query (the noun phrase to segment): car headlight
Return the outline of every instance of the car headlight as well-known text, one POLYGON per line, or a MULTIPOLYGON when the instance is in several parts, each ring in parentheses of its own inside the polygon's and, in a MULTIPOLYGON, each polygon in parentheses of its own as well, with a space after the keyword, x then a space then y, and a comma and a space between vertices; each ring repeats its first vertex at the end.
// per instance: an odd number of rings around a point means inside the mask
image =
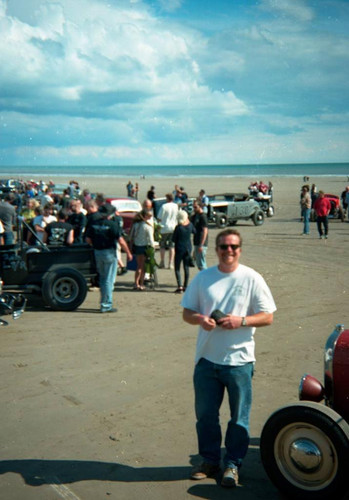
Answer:
POLYGON ((322 384, 316 378, 309 374, 305 374, 302 378, 299 387, 299 399, 308 401, 319 402, 324 398, 325 390, 322 384))

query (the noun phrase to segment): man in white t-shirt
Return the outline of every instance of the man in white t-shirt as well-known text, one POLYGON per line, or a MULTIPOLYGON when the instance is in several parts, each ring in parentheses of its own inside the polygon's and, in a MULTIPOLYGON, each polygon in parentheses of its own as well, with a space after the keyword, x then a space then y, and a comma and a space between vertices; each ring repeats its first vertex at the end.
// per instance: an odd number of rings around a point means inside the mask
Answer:
POLYGON ((226 453, 224 459, 224 470, 221 485, 229 487, 238 485, 238 471, 247 452, 249 441, 249 420, 252 398, 252 379, 255 359, 254 348, 254 335, 256 327, 271 325, 276 307, 270 291, 262 276, 252 269, 239 263, 241 253, 242 239, 238 231, 230 228, 218 233, 216 240, 216 251, 219 261, 218 266, 211 267, 198 273, 189 285, 181 303, 183 307, 183 319, 190 324, 199 326, 199 331, 196 350, 194 378, 196 423, 200 456, 204 462, 192 471, 191 478, 196 480, 216 476, 220 470, 221 429, 219 421, 219 412, 225 390, 228 392, 231 418, 228 424, 225 440, 226 453))
POLYGON ((174 243, 172 240, 172 236, 175 228, 177 224, 178 206, 173 200, 173 196, 170 192, 166 197, 167 202, 161 206, 157 218, 161 224, 160 259, 159 267, 164 269, 165 265, 164 261, 165 259, 165 251, 167 247, 169 250, 169 261, 168 268, 173 270, 174 252, 174 243))

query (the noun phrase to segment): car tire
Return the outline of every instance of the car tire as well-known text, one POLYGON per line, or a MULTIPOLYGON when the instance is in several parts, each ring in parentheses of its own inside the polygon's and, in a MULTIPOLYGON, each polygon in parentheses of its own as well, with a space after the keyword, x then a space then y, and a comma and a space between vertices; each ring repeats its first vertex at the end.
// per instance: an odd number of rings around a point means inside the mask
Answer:
POLYGON ((260 210, 261 211, 256 211, 252 216, 252 220, 255 226, 259 226, 263 224, 265 216, 264 217, 264 212, 260 210))
POLYGON ((303 500, 323 500, 332 498, 338 500, 344 497, 349 492, 349 488, 347 479, 349 467, 349 426, 341 416, 326 406, 312 402, 303 402, 282 407, 271 415, 265 424, 261 434, 260 449, 263 466, 274 485, 289 498, 303 500))
POLYGON ((54 310, 69 311, 77 309, 84 301, 86 297, 88 288, 87 283, 83 275, 78 271, 74 269, 63 268, 50 271, 44 276, 42 286, 42 294, 44 302, 54 310))
POLYGON ((227 215, 223 213, 217 213, 216 216, 216 226, 219 228, 224 228, 226 227, 228 222, 227 215))

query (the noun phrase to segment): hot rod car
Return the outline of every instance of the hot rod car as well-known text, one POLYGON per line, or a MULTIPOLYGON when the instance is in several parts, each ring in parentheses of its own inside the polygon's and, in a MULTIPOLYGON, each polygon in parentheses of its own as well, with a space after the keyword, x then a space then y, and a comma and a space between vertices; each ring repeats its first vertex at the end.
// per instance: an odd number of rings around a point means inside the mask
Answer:
MULTIPOLYGON (((63 247, 52 248, 41 243, 35 246, 28 246, 23 240, 22 224, 26 223, 18 219, 17 244, 0 246, 0 278, 3 282, 3 290, 10 293, 19 292, 23 294, 34 293, 40 293, 45 304, 55 310, 70 311, 80 306, 85 299, 88 289, 88 281, 96 277, 97 273, 93 250, 88 244, 80 244, 63 247)), ((28 224, 26 229, 31 230, 28 224)))
POLYGON ((327 341, 324 354, 324 385, 309 373, 302 377, 299 389, 300 402, 282 407, 273 413, 266 422, 261 434, 260 447, 262 462, 268 475, 277 488, 289 498, 308 500, 342 499, 349 494, 349 332, 341 325, 337 325, 327 341), (324 399, 325 405, 319 403, 324 399))
POLYGON ((250 195, 242 193, 227 193, 223 194, 209 195, 208 218, 209 222, 214 222, 218 228, 222 228, 228 225, 235 225, 238 220, 247 220, 251 219, 256 226, 262 225, 265 217, 264 213, 260 205, 255 200, 250 198, 250 195))
MULTIPOLYGON (((340 202, 340 197, 336 195, 330 194, 325 194, 325 198, 329 199, 329 200, 331 204, 331 209, 329 214, 329 218, 335 219, 339 219, 343 221, 344 221, 345 212, 340 202)), ((311 212, 310 216, 310 220, 314 222, 317 218, 314 209, 312 209, 311 212)))

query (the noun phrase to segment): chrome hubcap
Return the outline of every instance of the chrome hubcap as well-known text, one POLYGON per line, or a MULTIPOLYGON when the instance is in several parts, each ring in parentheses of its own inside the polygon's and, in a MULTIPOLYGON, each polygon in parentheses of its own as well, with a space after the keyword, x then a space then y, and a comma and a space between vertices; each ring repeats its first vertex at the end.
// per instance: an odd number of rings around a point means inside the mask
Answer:
POLYGON ((320 467, 322 459, 321 455, 321 451, 317 445, 313 442, 309 440, 303 439, 298 439, 292 443, 290 447, 290 455, 293 465, 301 471, 306 472, 315 472, 320 467))

